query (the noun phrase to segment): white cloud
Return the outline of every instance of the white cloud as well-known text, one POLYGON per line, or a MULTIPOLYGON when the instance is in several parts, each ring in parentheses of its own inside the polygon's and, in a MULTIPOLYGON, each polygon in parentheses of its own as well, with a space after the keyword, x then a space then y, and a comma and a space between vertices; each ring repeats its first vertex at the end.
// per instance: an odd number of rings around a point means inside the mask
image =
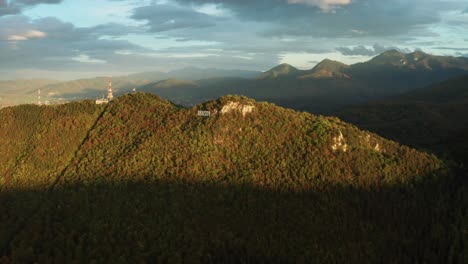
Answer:
POLYGON ((88 55, 82 54, 78 56, 73 58, 72 59, 79 62, 88 63, 99 64, 103 64, 108 63, 104 60, 94 59, 89 57, 88 55))
POLYGON ((334 7, 342 5, 349 5, 351 2, 351 0, 288 0, 289 5, 290 4, 303 4, 312 6, 316 6, 323 10, 324 11, 330 11, 334 7))
POLYGON ((26 40, 39 38, 43 38, 47 36, 48 35, 44 32, 36 30, 31 30, 24 32, 24 33, 8 35, 7 40, 12 41, 21 41, 26 40))

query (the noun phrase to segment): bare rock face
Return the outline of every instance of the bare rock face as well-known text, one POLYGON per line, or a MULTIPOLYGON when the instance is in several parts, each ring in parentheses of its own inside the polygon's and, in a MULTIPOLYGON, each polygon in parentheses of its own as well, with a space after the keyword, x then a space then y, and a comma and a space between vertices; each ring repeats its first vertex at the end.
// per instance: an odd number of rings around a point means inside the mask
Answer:
POLYGON ((375 147, 374 146, 374 150, 380 152, 381 151, 380 147, 381 146, 377 143, 375 147))
POLYGON ((345 142, 344 136, 343 135, 341 131, 339 131, 339 135, 335 137, 333 137, 333 141, 332 150, 336 151, 340 150, 344 152, 346 152, 348 148, 348 146, 345 142))
POLYGON ((371 135, 367 134, 365 138, 365 142, 369 148, 371 148, 376 151, 378 152, 382 152, 383 150, 379 143, 375 140, 377 139, 372 138, 371 135))
POLYGON ((234 111, 240 111, 245 118, 246 114, 251 113, 255 107, 254 105, 244 104, 242 104, 238 102, 231 101, 229 102, 223 106, 220 112, 221 114, 225 114, 234 111))

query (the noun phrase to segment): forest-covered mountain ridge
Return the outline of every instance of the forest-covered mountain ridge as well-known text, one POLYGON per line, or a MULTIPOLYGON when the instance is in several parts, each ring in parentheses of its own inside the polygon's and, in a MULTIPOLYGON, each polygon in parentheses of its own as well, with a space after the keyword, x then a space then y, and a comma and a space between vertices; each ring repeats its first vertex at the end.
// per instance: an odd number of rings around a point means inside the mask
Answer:
MULTIPOLYGON (((2 109, 2 136, 4 165, 1 169, 2 180, 15 181, 8 173, 22 171, 21 166, 31 166, 26 171, 35 170, 46 163, 54 163, 53 159, 39 160, 50 155, 47 149, 42 149, 43 155, 37 155, 39 145, 47 143, 48 148, 64 149, 57 137, 63 140, 67 133, 72 133, 75 126, 92 128, 78 153, 81 157, 79 166, 88 170, 85 174, 95 177, 102 169, 108 174, 118 174, 122 170, 137 171, 141 169, 147 172, 190 176, 207 174, 217 177, 221 175, 266 175, 265 163, 278 169, 267 174, 272 178, 287 179, 299 187, 296 180, 306 183, 318 177, 324 180, 342 180, 354 184, 368 177, 390 182, 419 176, 421 171, 428 172, 443 165, 438 159, 384 139, 374 134, 362 131, 333 117, 316 116, 287 109, 241 96, 226 96, 189 108, 182 108, 151 94, 137 93, 122 96, 104 107, 96 105, 89 101, 58 106, 21 106, 2 109), (197 111, 208 111, 210 116, 199 116, 197 111), (61 131, 60 126, 71 127, 68 132, 61 131), (101 110, 98 121, 91 117, 101 110), (32 148, 29 154, 19 147, 32 148), (158 153, 158 162, 151 153, 158 153), (282 166, 289 169, 287 173, 281 170, 282 166), (387 167, 385 174, 378 168, 387 167), (394 173, 403 169, 407 174, 394 173), (362 159, 362 163, 349 162, 362 159), (84 113, 84 121, 78 121, 84 113), (21 160, 20 164, 10 161, 21 160), (335 166, 325 165, 330 162, 335 166)), ((253 181, 260 180, 254 177, 253 181)))
POLYGON ((312 78, 314 73, 316 74, 315 78, 321 78, 326 77, 318 74, 320 72, 324 72, 335 73, 335 75, 329 75, 328 77, 344 77, 345 73, 349 79, 353 75, 362 76, 365 74, 364 70, 374 67, 381 71, 386 70, 390 75, 391 71, 397 71, 398 74, 402 71, 435 71, 433 72, 442 71, 455 70, 468 71, 468 58, 464 57, 442 56, 431 55, 420 51, 405 53, 395 50, 388 50, 378 55, 367 61, 348 65, 338 61, 328 59, 324 59, 311 69, 304 70, 300 70, 288 64, 284 63, 273 68, 261 74, 257 79, 276 78, 308 78, 312 78))
POLYGON ((363 129, 370 130, 383 136, 414 147, 433 151, 439 154, 446 154, 457 160, 466 164, 468 163, 468 142, 467 138, 468 124, 465 120, 468 109, 468 74, 438 83, 397 96, 382 100, 371 101, 365 104, 348 107, 336 114, 342 119, 352 123, 363 129))
POLYGON ((402 262, 418 259, 463 260, 466 252, 465 222, 466 190, 450 176, 446 163, 432 155, 412 149, 369 132, 363 131, 334 117, 317 116, 280 107, 241 96, 226 96, 188 108, 181 107, 152 94, 135 93, 121 96, 106 105, 97 105, 91 100, 51 106, 24 105, 0 109, 0 199, 0 225, 8 228, 0 229, 0 257, 4 263, 46 262, 52 260, 59 262, 155 262, 180 262, 188 259, 207 263, 240 261, 264 262, 331 261, 361 263, 364 256, 371 262, 387 259, 402 262), (442 216, 443 220, 435 225, 432 219, 442 216))

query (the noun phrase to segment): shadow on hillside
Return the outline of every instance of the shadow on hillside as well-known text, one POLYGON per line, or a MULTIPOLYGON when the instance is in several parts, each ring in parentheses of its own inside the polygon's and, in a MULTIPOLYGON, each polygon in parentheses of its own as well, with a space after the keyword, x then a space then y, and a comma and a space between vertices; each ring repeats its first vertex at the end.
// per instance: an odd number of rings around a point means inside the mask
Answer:
MULTIPOLYGON (((332 187, 311 191, 272 190, 246 185, 232 185, 209 183, 156 181, 111 183, 104 181, 87 185, 81 184, 59 186, 46 195, 33 190, 7 191, 0 193, 0 201, 7 201, 25 196, 34 199, 40 194, 44 197, 41 208, 26 223, 5 249, 1 263, 66 262, 88 263, 94 261, 98 263, 184 262, 207 263, 289 263, 293 262, 376 263, 388 262, 407 263, 423 262, 446 263, 465 262, 468 257, 468 240, 462 235, 467 229, 468 196, 466 178, 461 177, 453 179, 434 179, 411 186, 398 186, 361 189, 349 187, 332 187)), ((21 215, 23 207, 19 206, 2 217, 2 221, 21 215)), ((13 230, 13 225, 7 229, 13 230)))

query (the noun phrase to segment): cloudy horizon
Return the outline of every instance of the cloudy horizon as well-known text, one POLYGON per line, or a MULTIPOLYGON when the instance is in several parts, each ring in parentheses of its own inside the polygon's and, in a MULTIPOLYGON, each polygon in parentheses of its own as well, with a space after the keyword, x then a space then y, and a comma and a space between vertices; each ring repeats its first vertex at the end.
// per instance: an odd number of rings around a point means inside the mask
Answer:
POLYGON ((69 79, 108 75, 122 75, 139 72, 156 71, 166 71, 192 66, 207 68, 254 70, 266 70, 281 63, 287 63, 302 69, 310 68, 323 59, 328 58, 350 64, 367 60, 388 49, 396 49, 406 52, 421 50, 430 54, 468 57, 467 35, 468 21, 468 3, 464 0, 417 0, 409 2, 401 0, 269 0, 163 0, 159 1, 143 0, 85 0, 81 1, 61 0, 0 0, 0 79, 33 78, 69 79))

